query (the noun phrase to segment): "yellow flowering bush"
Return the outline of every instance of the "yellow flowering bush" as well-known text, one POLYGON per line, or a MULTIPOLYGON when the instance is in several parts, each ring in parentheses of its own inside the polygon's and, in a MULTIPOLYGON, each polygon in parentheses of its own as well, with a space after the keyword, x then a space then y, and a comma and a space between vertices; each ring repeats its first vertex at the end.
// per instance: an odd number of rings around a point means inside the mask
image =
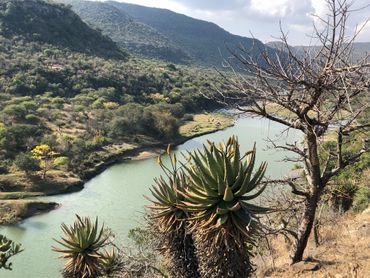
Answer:
POLYGON ((42 169, 42 178, 45 179, 47 171, 51 169, 53 166, 53 159, 59 155, 59 153, 52 150, 50 146, 46 144, 36 146, 31 152, 33 158, 38 160, 42 169))

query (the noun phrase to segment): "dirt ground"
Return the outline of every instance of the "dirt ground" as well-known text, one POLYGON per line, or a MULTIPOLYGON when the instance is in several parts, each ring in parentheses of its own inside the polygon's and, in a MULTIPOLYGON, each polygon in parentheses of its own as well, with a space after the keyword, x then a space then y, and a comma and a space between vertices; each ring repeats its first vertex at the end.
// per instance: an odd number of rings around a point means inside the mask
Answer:
POLYGON ((288 256, 289 244, 282 238, 276 238, 271 242, 272 252, 269 256, 260 257, 256 259, 257 268, 256 277, 296 277, 329 278, 370 278, 370 207, 360 214, 347 214, 334 219, 330 223, 321 229, 321 245, 316 248, 312 238, 305 253, 306 260, 293 266, 288 265, 288 256))

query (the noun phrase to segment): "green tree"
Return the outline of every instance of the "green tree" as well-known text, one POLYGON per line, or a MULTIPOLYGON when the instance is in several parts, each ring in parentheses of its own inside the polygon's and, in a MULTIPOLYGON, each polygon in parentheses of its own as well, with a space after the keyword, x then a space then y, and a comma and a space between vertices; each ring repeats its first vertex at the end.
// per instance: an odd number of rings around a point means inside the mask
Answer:
POLYGON ((14 163, 17 167, 19 170, 24 171, 27 175, 31 174, 29 173, 35 171, 39 170, 39 165, 38 161, 29 154, 25 153, 21 153, 17 155, 14 161, 14 163))

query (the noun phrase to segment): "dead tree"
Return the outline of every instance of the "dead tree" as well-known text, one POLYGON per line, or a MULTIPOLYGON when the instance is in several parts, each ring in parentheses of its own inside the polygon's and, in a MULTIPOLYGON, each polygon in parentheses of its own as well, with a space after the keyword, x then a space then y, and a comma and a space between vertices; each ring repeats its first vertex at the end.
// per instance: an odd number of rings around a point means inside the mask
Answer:
POLYGON ((320 46, 305 47, 297 49, 290 46, 285 33, 281 32, 281 47, 277 52, 260 48, 260 57, 249 55, 249 50, 242 47, 231 51, 232 57, 225 64, 233 70, 233 77, 225 76, 225 82, 228 90, 219 91, 218 100, 254 116, 259 116, 281 124, 290 129, 301 130, 304 138, 301 144, 274 145, 274 147, 293 152, 304 166, 305 186, 295 183, 293 179, 285 181, 294 194, 302 199, 304 204, 297 229, 291 256, 292 264, 301 261, 314 223, 318 204, 323 192, 329 181, 349 165, 358 161, 363 154, 369 150, 365 143, 357 153, 350 156, 343 154, 343 149, 353 134, 360 131, 369 130, 370 124, 368 119, 359 120, 370 107, 369 86, 369 55, 356 60, 353 56, 353 42, 363 26, 349 37, 346 32, 348 16, 352 11, 348 0, 326 0, 329 12, 326 18, 317 17, 314 35, 318 41, 320 46), (326 163, 322 163, 319 156, 324 136, 336 130, 336 151, 329 153, 326 163), (278 113, 281 109, 285 113, 278 113))

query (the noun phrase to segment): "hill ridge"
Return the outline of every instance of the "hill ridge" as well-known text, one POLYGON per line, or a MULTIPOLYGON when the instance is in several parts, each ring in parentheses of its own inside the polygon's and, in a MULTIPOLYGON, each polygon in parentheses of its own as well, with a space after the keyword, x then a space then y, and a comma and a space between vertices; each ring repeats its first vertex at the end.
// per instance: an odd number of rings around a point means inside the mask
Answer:
POLYGON ((80 52, 110 58, 116 58, 123 59, 127 57, 127 53, 123 52, 111 39, 103 35, 98 31, 93 29, 81 20, 80 17, 71 10, 65 5, 50 1, 34 0, 0 0, 0 34, 7 38, 16 38, 18 37, 27 41, 38 41, 80 52))

